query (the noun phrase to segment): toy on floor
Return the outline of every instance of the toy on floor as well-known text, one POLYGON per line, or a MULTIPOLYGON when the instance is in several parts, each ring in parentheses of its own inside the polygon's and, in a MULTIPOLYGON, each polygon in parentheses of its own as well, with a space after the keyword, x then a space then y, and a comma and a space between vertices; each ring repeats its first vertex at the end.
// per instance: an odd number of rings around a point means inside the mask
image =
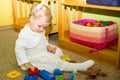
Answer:
POLYGON ((24 80, 38 80, 38 76, 36 75, 32 75, 26 74, 24 78, 24 80))
POLYGON ((68 55, 64 55, 60 57, 62 58, 60 59, 62 59, 66 61, 70 61, 71 60, 69 56, 68 55))
POLYGON ((68 78, 64 78, 64 80, 68 80, 68 78))
POLYGON ((60 75, 62 75, 63 71, 59 69, 56 69, 54 70, 54 74, 51 73, 46 70, 43 70, 39 71, 38 68, 35 68, 33 72, 31 69, 28 69, 28 74, 26 74, 24 80, 38 80, 38 76, 39 76, 45 80, 55 80, 55 76, 60 75))
POLYGON ((72 60, 71 59, 68 55, 65 55, 61 56, 61 59, 67 61, 71 63, 76 63, 76 61, 72 60))
POLYGON ((57 77, 57 80, 64 80, 64 77, 65 76, 61 75, 57 77))
POLYGON ((72 73, 68 75, 68 80, 74 80, 74 73, 72 73))
POLYGON ((108 75, 106 73, 101 71, 101 69, 97 69, 91 68, 86 71, 78 71, 80 72, 87 75, 87 78, 85 79, 92 80, 93 80, 97 78, 97 76, 107 77, 106 76, 108 75))
POLYGON ((38 75, 39 74, 39 70, 40 69, 36 68, 34 70, 33 72, 29 67, 28 72, 28 74, 31 75, 38 75))
POLYGON ((68 75, 68 78, 64 78, 63 74, 62 76, 63 72, 63 71, 59 69, 54 69, 54 73, 53 74, 49 72, 46 70, 38 70, 38 68, 35 68, 33 72, 31 69, 28 69, 28 74, 25 75, 24 80, 38 80, 38 76, 42 78, 44 80, 56 80, 57 77, 57 80, 74 80, 74 74, 73 73, 68 75))
POLYGON ((64 74, 63 73, 63 71, 59 69, 55 69, 54 72, 55 77, 56 76, 64 74))
POLYGON ((24 80, 38 80, 38 76, 37 76, 39 73, 40 72, 38 68, 35 68, 33 72, 29 67, 28 72, 29 73, 25 75, 24 80))
POLYGON ((74 80, 74 73, 72 73, 68 75, 68 78, 64 78, 64 76, 62 75, 58 76, 57 79, 58 80, 74 80))
POLYGON ((55 76, 46 70, 42 70, 39 72, 39 76, 45 80, 55 80, 55 76))
POLYGON ((13 71, 11 71, 6 74, 8 78, 12 78, 12 79, 16 78, 21 75, 21 73, 15 70, 13 71))

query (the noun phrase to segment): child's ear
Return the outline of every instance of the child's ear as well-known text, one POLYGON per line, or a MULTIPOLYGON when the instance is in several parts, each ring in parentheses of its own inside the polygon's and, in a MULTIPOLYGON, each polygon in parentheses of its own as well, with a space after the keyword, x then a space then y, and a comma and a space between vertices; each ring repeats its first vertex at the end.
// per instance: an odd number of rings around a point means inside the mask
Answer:
POLYGON ((30 22, 33 22, 34 18, 33 16, 30 16, 30 22))

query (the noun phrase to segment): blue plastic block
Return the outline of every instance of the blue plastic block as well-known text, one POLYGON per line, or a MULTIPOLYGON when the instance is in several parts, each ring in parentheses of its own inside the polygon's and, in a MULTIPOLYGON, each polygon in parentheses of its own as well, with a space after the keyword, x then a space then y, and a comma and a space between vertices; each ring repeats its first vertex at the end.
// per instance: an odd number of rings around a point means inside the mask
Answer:
POLYGON ((38 76, 36 75, 30 76, 32 75, 26 74, 24 78, 24 80, 38 80, 38 76))
POLYGON ((62 75, 63 73, 63 71, 59 69, 55 69, 54 71, 54 75, 57 76, 58 75, 62 75))
POLYGON ((45 80, 55 80, 55 76, 46 70, 40 70, 39 75, 39 76, 45 80))
POLYGON ((68 80, 74 80, 74 74, 72 73, 68 75, 68 80))

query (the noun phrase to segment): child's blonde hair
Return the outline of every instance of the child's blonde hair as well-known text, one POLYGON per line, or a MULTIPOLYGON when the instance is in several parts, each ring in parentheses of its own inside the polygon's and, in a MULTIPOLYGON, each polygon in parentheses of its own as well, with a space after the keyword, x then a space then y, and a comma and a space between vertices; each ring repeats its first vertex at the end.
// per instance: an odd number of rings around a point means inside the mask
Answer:
POLYGON ((42 4, 36 4, 34 5, 33 5, 32 9, 31 7, 30 18, 31 16, 38 17, 45 17, 50 20, 49 21, 53 20, 52 19, 52 16, 51 11, 46 5, 42 4), (39 6, 39 7, 38 8, 38 6, 39 6))

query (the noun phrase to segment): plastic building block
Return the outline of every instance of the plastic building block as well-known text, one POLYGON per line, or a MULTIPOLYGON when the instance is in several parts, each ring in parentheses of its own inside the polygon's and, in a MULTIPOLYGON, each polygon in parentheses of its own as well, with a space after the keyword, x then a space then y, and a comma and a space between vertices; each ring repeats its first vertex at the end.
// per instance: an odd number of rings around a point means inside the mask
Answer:
POLYGON ((70 61, 71 60, 69 56, 68 55, 65 55, 61 56, 61 59, 68 61, 70 61))
POLYGON ((74 74, 72 73, 68 75, 68 80, 74 80, 74 74))
POLYGON ((68 78, 64 78, 64 80, 68 80, 68 78))
POLYGON ((6 74, 8 78, 12 78, 12 79, 16 78, 21 75, 21 73, 15 70, 11 71, 6 74))
POLYGON ((61 76, 57 76, 57 80, 64 80, 64 79, 63 75, 59 75, 61 76))
POLYGON ((109 26, 109 22, 107 21, 100 21, 101 24, 105 26, 109 26))
POLYGON ((42 70, 39 72, 39 76, 45 80, 55 80, 55 76, 46 70, 42 70))
POLYGON ((24 80, 38 80, 38 76, 36 75, 32 75, 32 76, 28 74, 26 74, 24 78, 24 80))
POLYGON ((29 67, 28 72, 28 74, 31 75, 38 75, 39 74, 39 70, 40 69, 36 68, 34 70, 33 72, 29 67))
POLYGON ((113 21, 109 21, 109 25, 111 25, 115 23, 113 21))
POLYGON ((59 69, 55 69, 54 71, 54 75, 57 76, 58 75, 62 75, 63 73, 63 71, 59 69))

